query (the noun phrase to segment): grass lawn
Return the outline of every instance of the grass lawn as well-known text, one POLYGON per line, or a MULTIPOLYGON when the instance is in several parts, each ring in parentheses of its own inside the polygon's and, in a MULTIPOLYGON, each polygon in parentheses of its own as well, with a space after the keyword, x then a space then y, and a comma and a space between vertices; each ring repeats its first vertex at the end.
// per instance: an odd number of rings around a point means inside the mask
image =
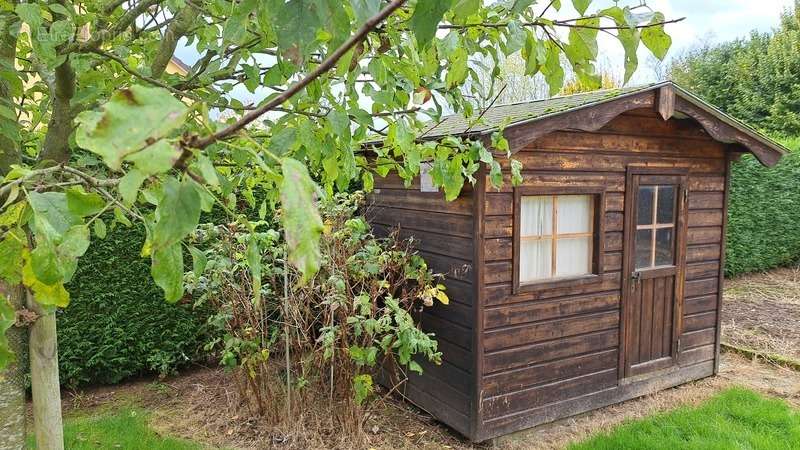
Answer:
POLYGON ((668 449, 689 449, 718 450, 745 449, 749 450, 800 449, 800 412, 792 410, 787 404, 780 400, 765 398, 749 390, 734 388, 721 393, 699 407, 688 407, 625 424, 608 433, 571 446, 569 450, 668 449))
MULTIPOLYGON (((115 410, 106 411, 97 415, 69 417, 65 418, 64 431, 65 448, 70 450, 95 449, 129 449, 136 450, 140 449, 165 450, 201 450, 204 446, 181 439, 160 436, 148 426, 148 416, 146 412, 135 408, 124 408, 115 410)), ((31 435, 28 442, 28 448, 36 448, 31 435)))

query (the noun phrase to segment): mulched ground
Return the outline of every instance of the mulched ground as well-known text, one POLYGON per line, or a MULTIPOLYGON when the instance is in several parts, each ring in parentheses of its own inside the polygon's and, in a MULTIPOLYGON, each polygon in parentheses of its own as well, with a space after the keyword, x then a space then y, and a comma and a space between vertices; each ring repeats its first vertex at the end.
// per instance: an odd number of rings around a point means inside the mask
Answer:
MULTIPOLYGON (((156 430, 206 443, 212 448, 258 449, 267 448, 290 449, 302 448, 453 449, 487 449, 489 445, 473 446, 422 411, 393 397, 386 397, 375 403, 364 425, 363 441, 353 442, 339 430, 331 429, 324 417, 303 417, 283 427, 269 428, 262 419, 253 416, 240 402, 231 376, 218 368, 199 368, 183 375, 163 380, 144 379, 117 386, 95 388, 63 395, 65 414, 85 413, 122 404, 135 404, 153 411, 152 425, 156 430)), ((562 449, 571 442, 580 441, 596 433, 610 430, 621 423, 687 405, 696 405, 729 386, 742 386, 785 400, 800 409, 800 372, 760 361, 723 353, 719 376, 699 381, 546 425, 503 439, 494 448, 515 449, 562 449)), ((795 268, 742 277, 727 281, 723 309, 723 340, 735 345, 778 354, 800 360, 800 269, 795 268)))
POLYGON ((783 268, 764 273, 747 275, 726 281, 724 295, 722 319, 723 327, 723 342, 737 346, 778 355, 800 362, 800 268, 783 268))

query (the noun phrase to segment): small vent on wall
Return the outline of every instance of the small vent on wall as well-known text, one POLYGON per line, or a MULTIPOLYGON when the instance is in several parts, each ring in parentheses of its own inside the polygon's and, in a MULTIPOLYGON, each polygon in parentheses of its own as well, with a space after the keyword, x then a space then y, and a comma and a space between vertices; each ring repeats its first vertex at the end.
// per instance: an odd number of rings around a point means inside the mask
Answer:
POLYGON ((439 192, 438 188, 434 186, 431 174, 432 166, 432 162, 424 162, 420 164, 420 192, 439 192))

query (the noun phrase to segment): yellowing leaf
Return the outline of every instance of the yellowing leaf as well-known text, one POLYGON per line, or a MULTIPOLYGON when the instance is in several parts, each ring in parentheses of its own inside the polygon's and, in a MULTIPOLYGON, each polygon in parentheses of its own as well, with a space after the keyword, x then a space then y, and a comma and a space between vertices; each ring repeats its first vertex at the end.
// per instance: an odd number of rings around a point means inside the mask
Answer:
POLYGON ((24 250, 22 254, 24 265, 22 271, 22 280, 24 285, 31 289, 35 299, 40 305, 47 306, 68 307, 70 296, 61 282, 50 285, 44 283, 37 279, 33 271, 31 264, 31 257, 27 250, 24 250))
POLYGON ((281 217, 286 236, 290 263, 299 269, 302 275, 301 281, 305 282, 316 274, 320 266, 320 258, 319 239, 324 226, 317 209, 314 197, 316 187, 305 166, 298 161, 290 158, 283 158, 282 163, 283 178, 280 189, 280 195, 282 203, 282 213, 281 217))
POLYGON ((78 128, 75 135, 78 145, 101 156, 106 164, 113 170, 119 170, 125 157, 142 149, 166 136, 174 130, 182 126, 188 108, 165 89, 135 85, 116 92, 100 111, 86 111, 77 116, 78 128))
POLYGON ((0 371, 2 371, 7 365, 15 360, 15 354, 11 351, 8 340, 6 336, 6 331, 14 325, 16 321, 16 313, 8 298, 3 295, 0 295, 0 371))

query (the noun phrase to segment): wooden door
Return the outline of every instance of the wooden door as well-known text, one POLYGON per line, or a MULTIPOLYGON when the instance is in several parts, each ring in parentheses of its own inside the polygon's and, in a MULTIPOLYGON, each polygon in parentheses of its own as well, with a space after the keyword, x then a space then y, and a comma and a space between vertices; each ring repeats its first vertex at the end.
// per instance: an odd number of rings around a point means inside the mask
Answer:
POLYGON ((676 364, 679 344, 679 332, 681 324, 685 260, 687 209, 687 174, 679 170, 630 168, 626 186, 623 284, 621 377, 632 377, 668 368, 676 364))

